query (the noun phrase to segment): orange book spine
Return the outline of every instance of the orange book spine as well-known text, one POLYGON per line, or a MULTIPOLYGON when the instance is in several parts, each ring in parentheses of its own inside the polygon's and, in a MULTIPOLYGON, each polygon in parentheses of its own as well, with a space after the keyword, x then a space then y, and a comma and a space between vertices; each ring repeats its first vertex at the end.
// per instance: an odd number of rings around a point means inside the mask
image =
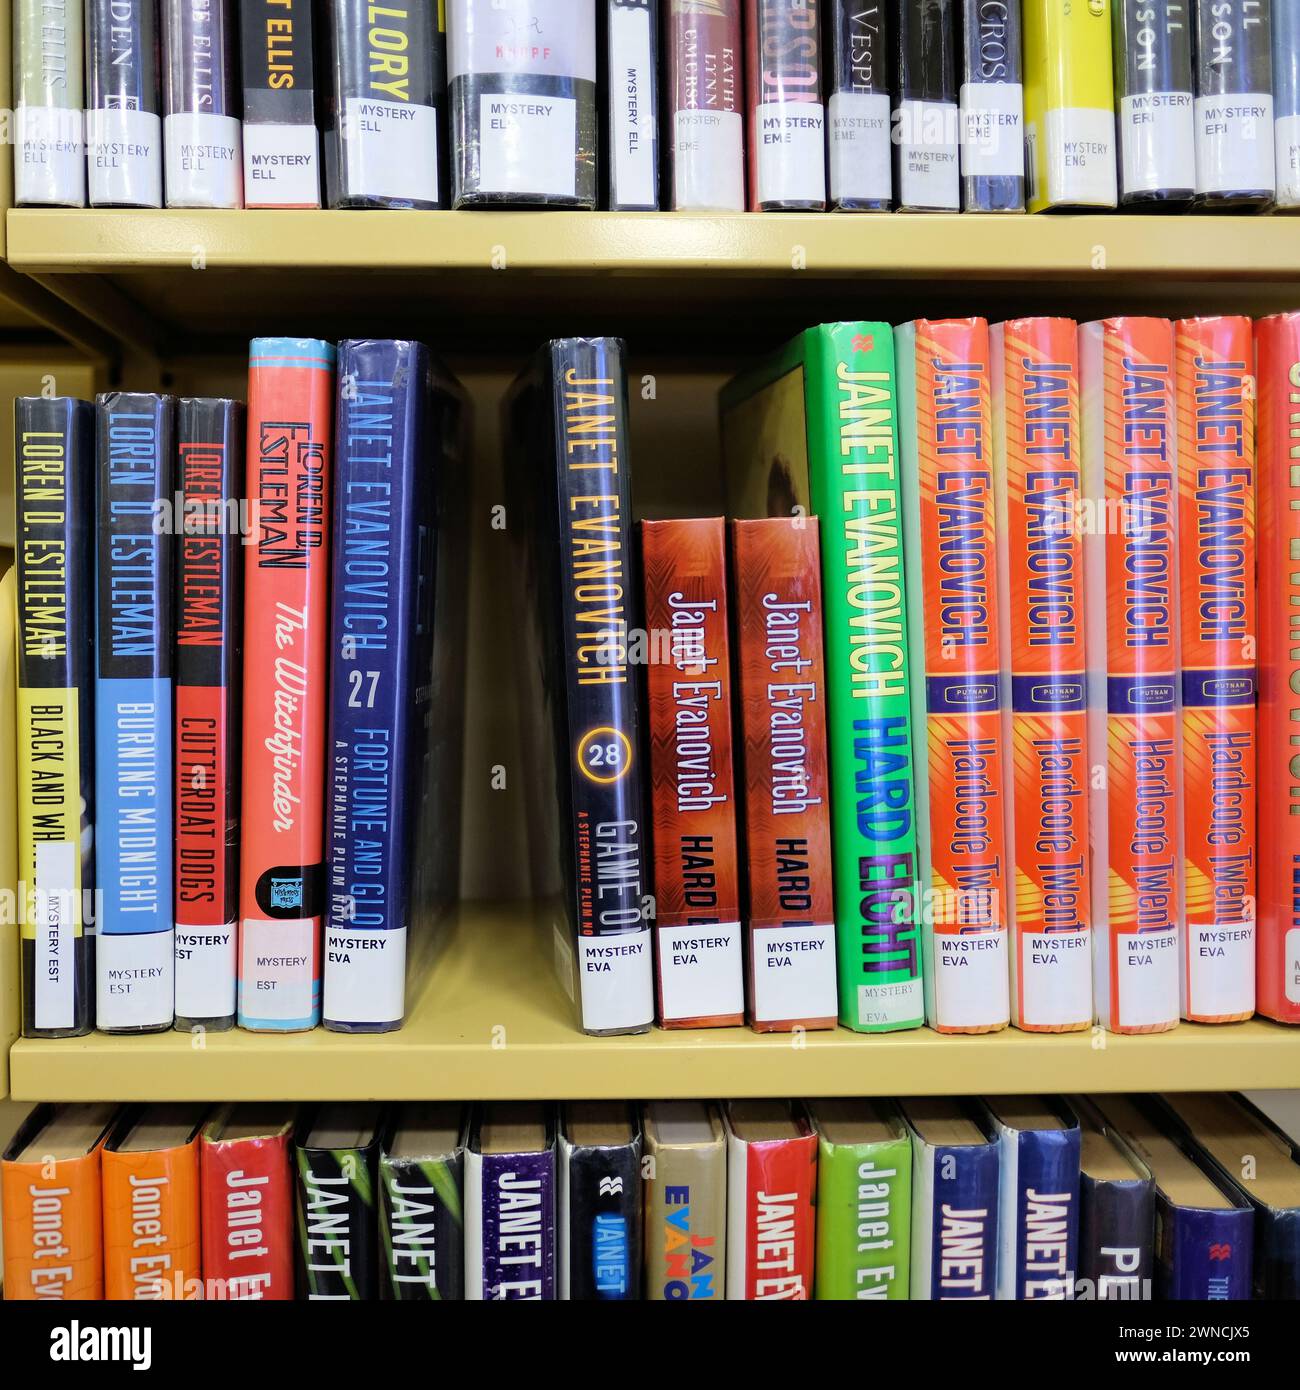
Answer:
POLYGON ((1183 809, 1185 921, 1182 967, 1183 1017, 1200 1022, 1227 1022, 1251 1017, 1255 1004, 1256 795, 1255 375, 1252 324, 1246 317, 1226 316, 1181 320, 1176 327, 1179 445, 1182 713, 1185 786, 1183 809))
POLYGON ((166 1150, 125 1152, 105 1147, 102 1160, 105 1296, 112 1301, 196 1300, 202 1297, 200 1238, 200 1166, 198 1135, 190 1143, 166 1150))

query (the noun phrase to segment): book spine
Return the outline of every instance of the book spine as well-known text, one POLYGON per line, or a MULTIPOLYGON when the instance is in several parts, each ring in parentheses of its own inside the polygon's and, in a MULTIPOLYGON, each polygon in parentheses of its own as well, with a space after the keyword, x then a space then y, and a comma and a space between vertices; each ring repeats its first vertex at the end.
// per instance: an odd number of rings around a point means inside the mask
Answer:
POLYGON ((998 1249, 999 1153, 994 1143, 956 1147, 930 1145, 913 1134, 913 1185, 911 1298, 932 1301, 968 1300, 991 1301, 995 1295, 998 1249))
POLYGON ((173 825, 172 694, 174 619, 173 536, 156 525, 162 507, 172 499, 175 455, 174 404, 170 397, 112 392, 96 402, 98 517, 96 680, 95 684, 98 925, 96 1025, 103 1032, 149 1031, 171 1027, 174 1014, 174 903, 170 838, 173 825))
POLYGON ((814 511, 823 523, 822 556, 840 1022, 860 1032, 920 1027, 924 1020, 913 779, 913 740, 905 594, 893 337, 888 324, 863 322, 824 326, 807 334, 810 486, 814 511))
POLYGON ((720 519, 644 522, 642 530, 646 631, 657 634, 662 654, 647 667, 647 685, 656 926, 658 1016, 663 1027, 729 1026, 743 1023, 745 1007, 740 926, 740 889, 732 754, 730 648, 724 522, 720 519))
POLYGON ((1183 1017, 1200 1022, 1229 1022, 1251 1017, 1255 1008, 1256 830, 1256 722, 1255 379, 1252 322, 1243 316, 1181 320, 1176 327, 1178 409, 1183 757, 1186 781, 1182 821, 1184 868, 1183 1017))
POLYGON ((1294 210, 1300 207, 1300 0, 1273 0, 1271 18, 1274 122, 1275 132, 1275 206, 1277 210, 1294 210))
POLYGON ((727 1244, 727 1298, 731 1301, 807 1300, 812 1297, 814 1277, 814 1206, 817 1176, 817 1136, 813 1134, 778 1141, 746 1142, 729 1132, 728 1143, 727 1244))
POLYGON ((1060 1131, 1019 1131, 1000 1124, 999 1237, 997 1295, 998 1300, 1073 1300, 1078 1259, 1080 1160, 1080 1134, 1077 1127, 1060 1131))
POLYGON ((1020 0, 962 0, 962 73, 960 89, 962 204, 966 211, 1021 212, 1025 205, 1024 115, 1020 0))
POLYGON ((4 1233, 4 1288, 6 1301, 98 1301, 104 1298, 101 1175, 99 1147, 81 1158, 0 1163, 0 1204, 4 1233))
MULTIPOLYGON (((312 8, 308 0, 239 0, 239 16, 243 105, 243 175, 246 207, 320 207, 319 137, 315 117, 315 68, 312 8)), ((404 46, 395 62, 405 76, 409 73, 410 53, 404 46)))
POLYGON ((1192 20, 1189 0, 1113 0, 1114 71, 1119 157, 1119 197, 1122 205, 1189 202, 1195 189, 1195 123, 1192 76, 1192 20))
POLYGON ((135 207, 158 208, 162 207, 162 134, 158 61, 157 13, 155 0, 87 0, 86 27, 86 130, 89 202, 92 207, 135 207))
POLYGON ((466 1298, 472 1300, 505 1301, 551 1301, 556 1299, 556 1155, 553 1147, 548 1152, 508 1155, 485 1155, 471 1149, 467 1155, 466 1184, 466 1298))
POLYGON ((238 1016, 241 1027, 266 1031, 293 1031, 313 1027, 320 1018, 320 933, 325 891, 323 862, 325 699, 328 665, 329 508, 335 351, 332 345, 315 339, 253 339, 250 356, 246 495, 253 510, 255 542, 246 548, 244 628, 245 651, 274 657, 245 665, 238 1016))
POLYGON ((1084 529, 1085 632, 1089 693, 1089 741, 1096 757, 1104 759, 1104 777, 1091 783, 1088 805, 1092 861, 1091 890, 1096 1015, 1105 1028, 1122 1033, 1162 1032, 1177 1025, 1181 864, 1177 840, 1182 793, 1177 706, 1177 511, 1173 333, 1166 319, 1117 318, 1080 327, 1084 498, 1091 519, 1084 529))
POLYGON ((234 0, 210 0, 199 6, 188 0, 160 0, 162 11, 164 176, 167 207, 187 208, 239 208, 243 206, 241 128, 236 81, 237 58, 234 34, 234 0))
POLYGON ((642 770, 639 673, 629 661, 625 633, 641 624, 632 578, 632 506, 628 455, 626 381, 622 343, 614 339, 568 339, 549 348, 557 453, 561 601, 558 622, 566 695, 569 766, 558 771, 568 782, 570 884, 595 886, 595 891, 573 889, 583 1029, 595 1033, 645 1031, 654 1013, 651 936, 642 899, 646 870, 647 798, 642 770))
POLYGON ((822 98, 820 12, 817 0, 746 0, 747 60, 749 123, 749 203, 751 211, 823 211, 826 205, 825 111, 822 98))
POLYGON ((1112 65, 1111 5, 1118 0, 1096 0, 1085 6, 1069 0, 1023 0, 1027 207, 1032 213, 1051 208, 1114 208, 1117 200, 1114 87, 1112 65))
POLYGON ((658 54, 659 0, 606 0, 606 69, 608 74, 607 111, 609 182, 609 206, 611 210, 656 210, 659 205, 659 59, 658 54))
POLYGON ((425 749, 422 735, 430 701, 426 690, 431 641, 433 584, 428 582, 435 527, 435 480, 428 466, 427 414, 430 362, 421 343, 361 339, 340 344, 334 499, 327 872, 325 924, 324 1019, 327 1028, 347 1032, 378 1032, 400 1028, 405 1008, 406 951, 412 904, 414 825, 425 749))
POLYGON ((1271 850, 1259 861, 1257 879, 1258 904, 1257 1009, 1280 1022, 1300 1023, 1300 823, 1300 780, 1292 775, 1293 730, 1300 719, 1300 650, 1291 638, 1291 612, 1300 610, 1300 417, 1300 312, 1263 318, 1255 325, 1258 385, 1259 530, 1258 567, 1259 695, 1258 824, 1269 828, 1271 850))
POLYGON ((375 1198, 377 1175, 377 1144, 361 1149, 330 1150, 297 1146, 295 1190, 299 1297, 309 1301, 373 1301, 379 1297, 379 1237, 375 1198))
POLYGON ((102 1162, 105 1299, 112 1301, 199 1300, 203 1295, 200 1225, 200 1165, 197 1137, 189 1143, 168 1149, 134 1152, 104 1149, 102 1162))
POLYGON ((896 206, 905 211, 960 211, 961 184, 958 146, 960 119, 955 59, 954 0, 900 0, 893 13, 897 26, 894 45, 896 68, 894 119, 895 183, 896 206))
POLYGON ((643 1269, 641 1147, 637 1141, 614 1147, 582 1147, 562 1142, 559 1209, 563 1228, 559 1240, 559 1298, 576 1301, 640 1301, 643 1269))
POLYGON ((381 1297, 398 1301, 460 1301, 466 1296, 463 1236, 464 1155, 458 1152, 443 1159, 415 1160, 382 1156, 380 1167, 382 1210, 380 1219, 384 1262, 381 1297))
POLYGON ((288 1133, 273 1136, 225 1141, 202 1140, 200 1156, 200 1194, 204 1298, 232 1301, 257 1300, 282 1301, 294 1299, 294 1202, 288 1133))
POLYGON ((1272 201, 1276 187, 1274 114, 1272 92, 1270 6, 1267 0, 1195 0, 1195 115, 1196 199, 1201 205, 1261 206, 1272 201))
POLYGON ((816 1262, 815 1295, 818 1300, 907 1300, 910 1290, 911 1145, 903 1138, 883 1143, 836 1145, 821 1137, 817 1177, 816 1262))
POLYGON ((1003 741, 1011 772, 1006 841, 1016 867, 1015 890, 1008 895, 1012 1023, 1023 1030, 1056 1032, 1086 1029, 1093 1019, 1087 805, 1089 781, 1082 543, 1077 522, 1081 502, 1078 355, 1074 321, 1042 318, 1013 321, 993 327, 994 417, 1000 430, 995 461, 1003 695, 1003 741))
POLYGON ((597 204, 596 0, 450 0, 448 7, 448 71, 454 144, 454 206, 548 206, 591 209, 597 204))
POLYGON ((827 99, 829 190, 831 207, 845 211, 888 211, 892 205, 892 162, 888 8, 882 0, 827 0, 829 12, 826 85, 827 99))
POLYGON ((1149 1300, 1152 1296, 1152 1281, 1155 1186, 1150 1180, 1110 1181, 1095 1179, 1083 1173, 1080 1186, 1079 1294, 1098 1301, 1149 1300))
POLYGON ((1254 1236, 1254 1211, 1247 1207, 1228 1210, 1209 1210, 1175 1205, 1162 1193, 1156 1195, 1156 1237, 1157 1241, 1156 1298, 1160 1301, 1237 1301, 1251 1298, 1254 1236))
POLYGON ((94 558, 96 541, 93 410, 87 402, 66 398, 20 397, 15 400, 17 627, 17 811, 19 876, 22 895, 22 1031, 28 1037, 81 1035, 90 1031, 94 1020, 95 914, 93 909, 95 800, 94 757, 94 558))
POLYGON ((363 0, 327 0, 329 54, 327 116, 324 145, 327 197, 331 208, 433 209, 446 206, 447 160, 439 127, 445 103, 445 36, 440 21, 443 5, 394 3, 380 12, 363 0))
POLYGON ((235 1022, 236 1000, 239 870, 239 768, 244 560, 239 512, 244 486, 246 421, 241 402, 184 397, 176 403, 177 486, 182 512, 176 532, 175 767, 175 1009, 178 1028, 228 1029, 235 1022))
POLYGON ((53 6, 42 0, 14 0, 14 198, 17 205, 84 207, 86 199, 86 155, 84 124, 84 0, 64 0, 53 6))
POLYGON ((916 775, 918 874, 925 895, 922 919, 927 1020, 940 1032, 988 1032, 1005 1027, 1009 1019, 1003 756, 996 575, 997 549, 993 487, 989 332, 984 320, 918 321, 896 329, 904 518, 911 568, 906 585, 914 725, 926 733, 926 751, 916 775))
POLYGON ((742 109, 742 0, 668 0, 666 59, 672 208, 692 212, 739 212, 745 209, 745 136, 742 109))
POLYGON ((744 775, 745 857, 748 873, 748 940, 751 1027, 760 1032, 834 1028, 837 1014, 835 942, 820 573, 820 530, 816 517, 777 517, 733 522, 732 535, 736 600, 737 675, 744 775))
POLYGON ((645 1183, 645 1296, 648 1301, 715 1301, 724 1299, 726 1284, 726 1155, 721 1143, 711 1147, 685 1148, 671 1145, 659 1146, 647 1135, 646 1148, 652 1175, 645 1183))

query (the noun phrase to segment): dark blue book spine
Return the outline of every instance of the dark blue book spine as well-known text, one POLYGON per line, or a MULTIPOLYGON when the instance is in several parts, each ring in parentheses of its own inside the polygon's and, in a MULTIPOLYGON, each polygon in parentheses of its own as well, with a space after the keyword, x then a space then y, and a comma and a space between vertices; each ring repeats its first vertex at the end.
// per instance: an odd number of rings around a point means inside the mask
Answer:
POLYGON ((1251 1299, 1252 1289, 1253 1238, 1254 1212, 1248 1207, 1215 1210, 1177 1206, 1161 1193, 1157 1195, 1157 1229, 1158 1242, 1156 1291, 1158 1299, 1165 1301, 1218 1301, 1251 1299))
POLYGON ((1154 1232, 1154 1187, 1151 1179, 1097 1180, 1084 1173, 1080 1183, 1079 1297, 1101 1301, 1148 1300, 1152 1297, 1152 1271, 1154 1232))
POLYGON ((640 1139, 625 1144, 606 1146, 565 1146, 567 1201, 562 1216, 566 1227, 561 1236, 561 1296, 573 1301, 639 1301, 643 1262, 640 1139))
POLYGON ((330 730, 327 748, 327 846, 328 899, 325 925, 324 1026, 344 1032, 380 1032, 400 1027, 403 1013, 414 816, 423 764, 432 627, 432 563, 437 479, 429 461, 428 416, 430 365, 427 350, 418 342, 363 340, 340 343, 333 543, 330 730))
POLYGON ((923 1204, 922 1215, 929 1217, 913 1237, 928 1244, 920 1264, 922 1275, 913 1296, 939 1301, 961 1299, 992 1300, 995 1295, 998 1254, 999 1151, 996 1142, 983 1145, 939 1146, 924 1149, 920 1186, 923 1204))
POLYGON ((1080 1158, 1080 1134, 1077 1126, 1064 1130, 1018 1130, 1000 1125, 1001 1169, 998 1299, 1010 1300, 1064 1300, 1073 1298, 1078 1257, 1080 1158))
POLYGON ((1025 205, 1025 166, 1021 18, 1020 0, 962 0, 962 65, 960 95, 962 196, 964 211, 1021 212, 1025 205))
POLYGON ((1272 65, 1275 131, 1276 207, 1293 211, 1300 208, 1300 0, 1272 0, 1272 65))

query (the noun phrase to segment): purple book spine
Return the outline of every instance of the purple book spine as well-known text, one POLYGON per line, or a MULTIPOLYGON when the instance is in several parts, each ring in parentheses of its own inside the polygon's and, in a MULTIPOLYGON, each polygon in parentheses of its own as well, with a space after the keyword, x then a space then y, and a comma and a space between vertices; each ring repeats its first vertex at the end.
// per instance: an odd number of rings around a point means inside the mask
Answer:
POLYGON ((483 1300, 521 1300, 544 1301, 555 1300, 555 1147, 546 1152, 481 1156, 482 1296, 483 1300))

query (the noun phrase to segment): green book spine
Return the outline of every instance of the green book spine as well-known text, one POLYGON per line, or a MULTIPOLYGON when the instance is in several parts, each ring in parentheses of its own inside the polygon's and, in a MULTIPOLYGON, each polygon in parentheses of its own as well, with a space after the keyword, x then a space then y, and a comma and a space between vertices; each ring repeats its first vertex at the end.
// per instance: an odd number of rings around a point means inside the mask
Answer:
POLYGON ((885 1142, 835 1145, 823 1137, 819 1144, 815 1294, 817 1300, 908 1300, 910 1291, 911 1144, 905 1136, 885 1142))
POLYGON ((84 105, 84 73, 83 0, 15 0, 15 98, 22 105, 81 111, 84 105))

